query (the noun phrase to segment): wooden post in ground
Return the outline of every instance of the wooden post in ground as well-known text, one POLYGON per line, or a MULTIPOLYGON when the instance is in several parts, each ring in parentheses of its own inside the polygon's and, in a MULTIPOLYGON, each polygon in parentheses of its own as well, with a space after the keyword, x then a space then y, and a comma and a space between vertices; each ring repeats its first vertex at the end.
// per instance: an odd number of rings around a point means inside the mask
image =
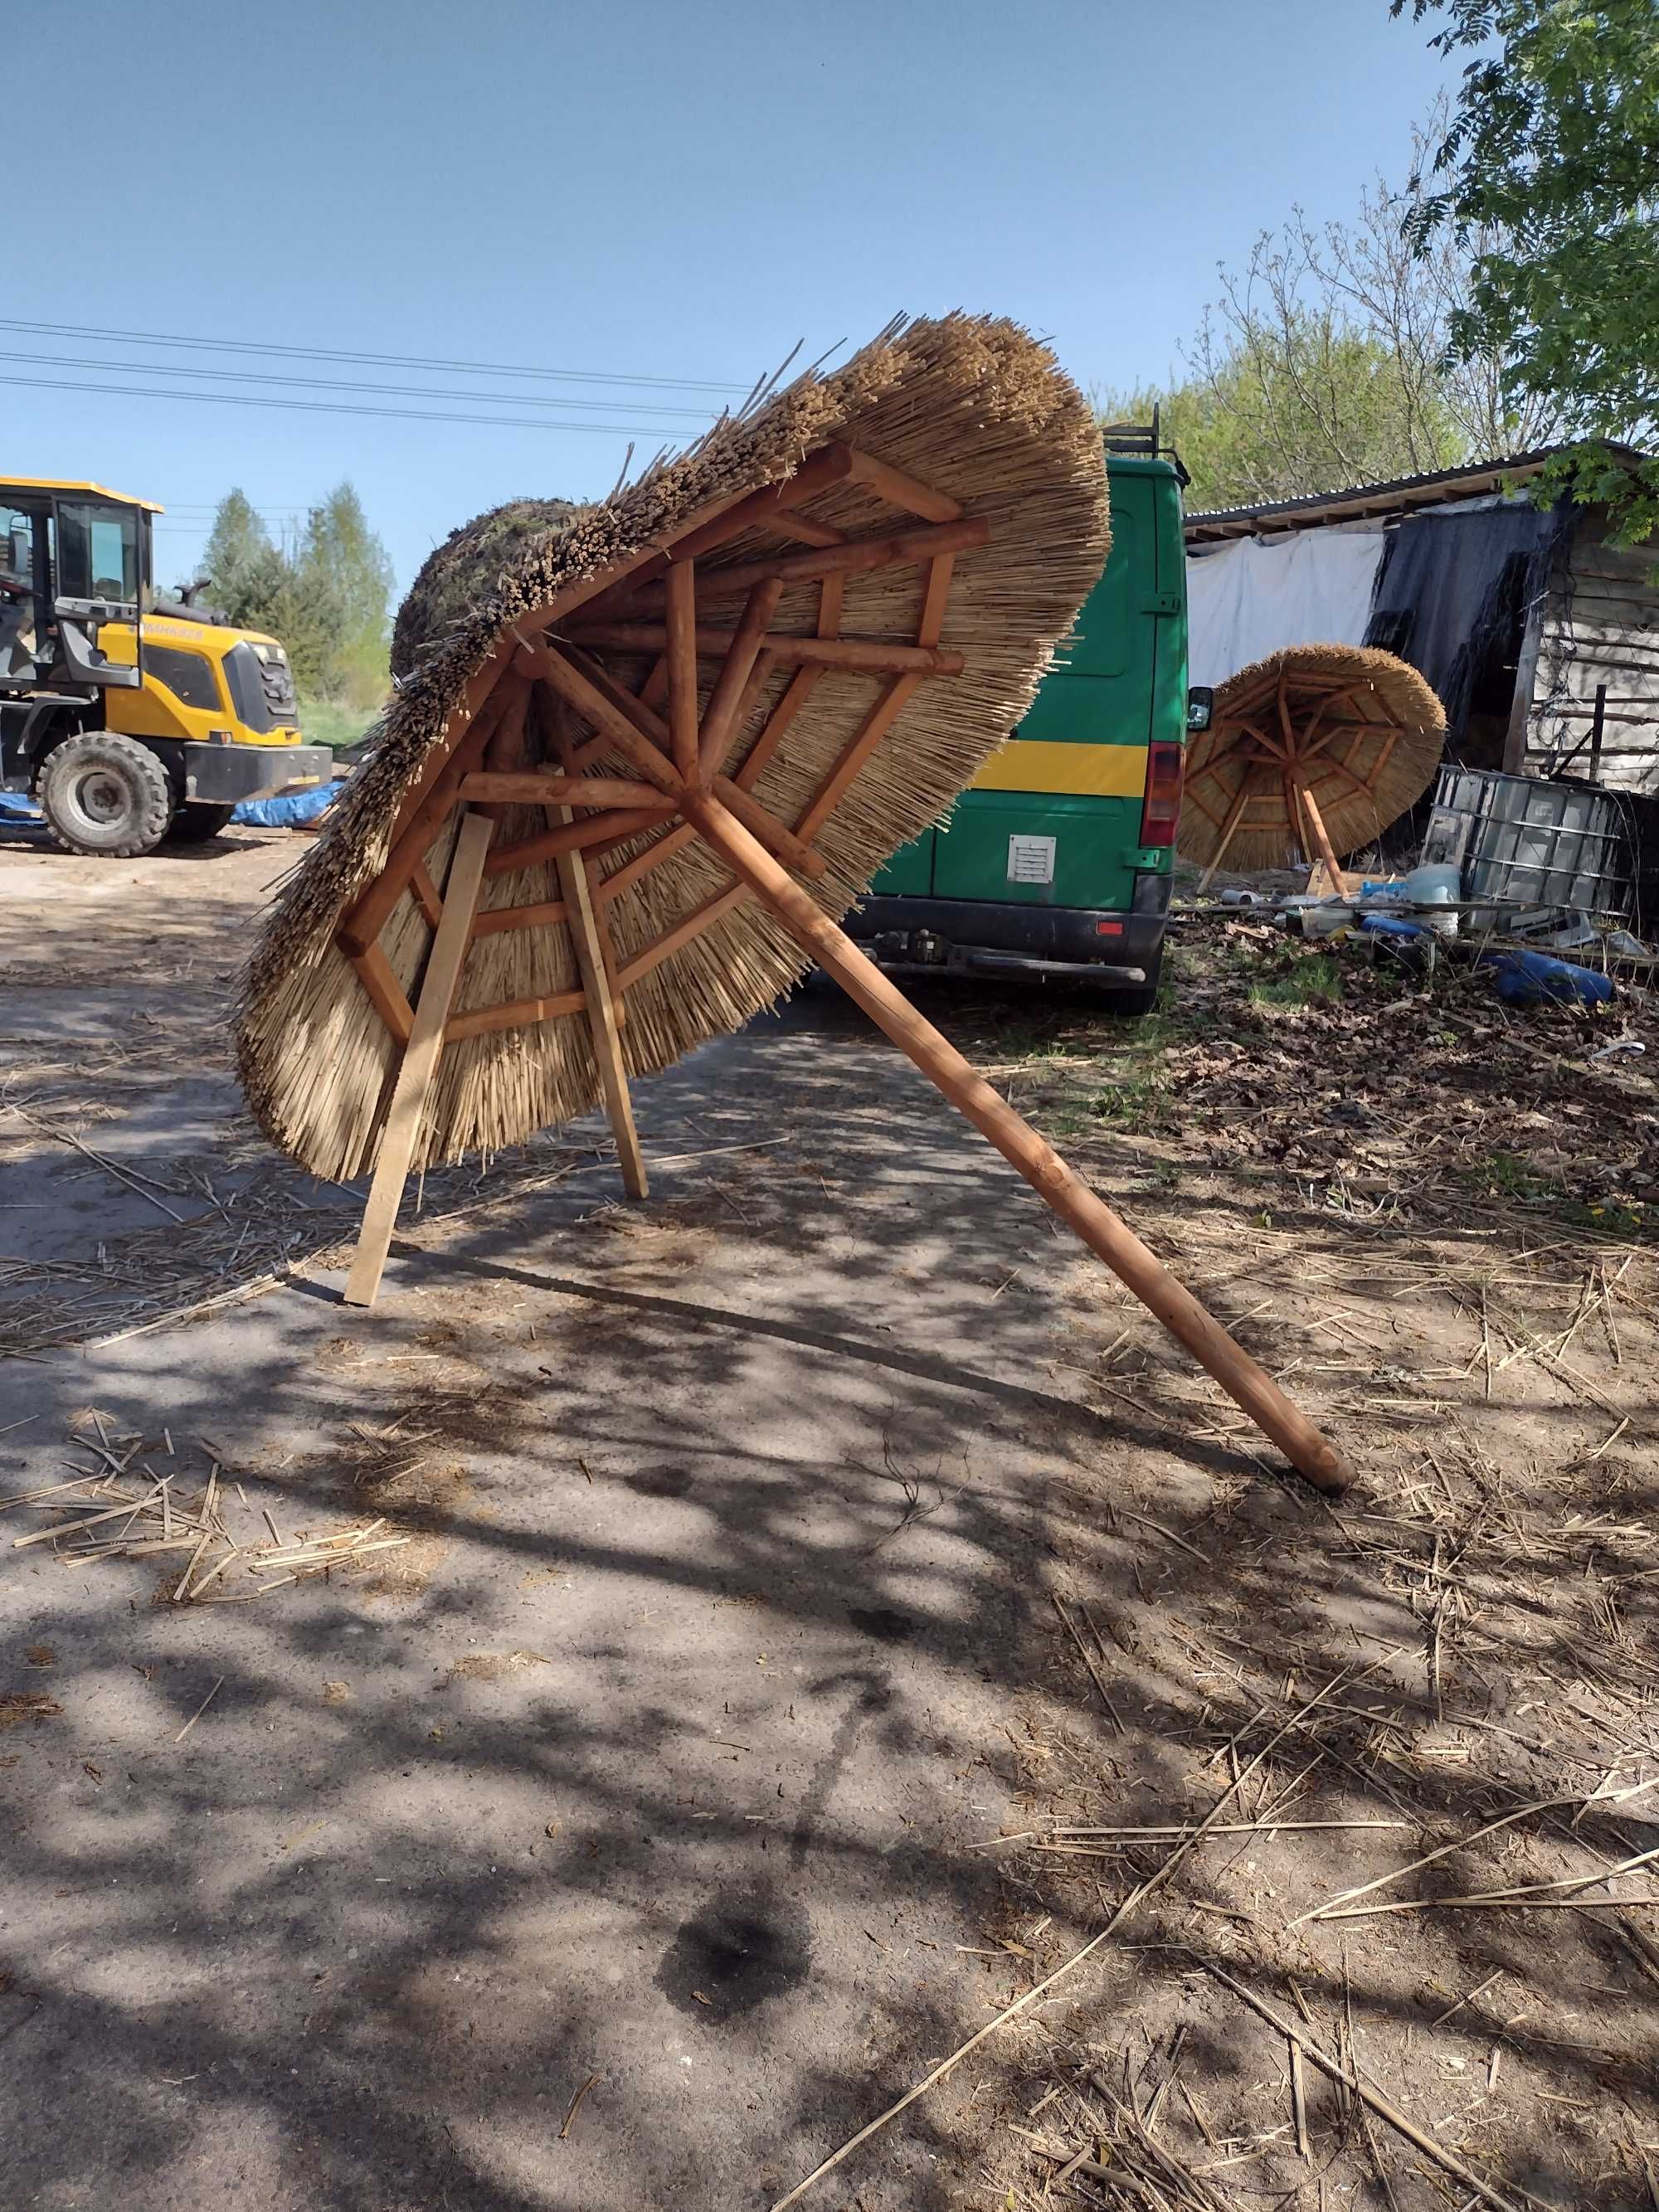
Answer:
POLYGON ((740 879, 764 900, 796 939, 1027 1181, 1094 1252, 1107 1263, 1316 1488, 1335 1494, 1347 1486, 1352 1473, 1335 1449, 1265 1372, 1099 1198, 1084 1186, 1048 1145, 978 1074, 842 931, 827 919, 775 859, 711 793, 687 793, 683 811, 740 879))
MULTIPOLYGON (((648 1194, 648 1181, 636 1133, 602 932, 607 927, 595 908, 585 860, 580 850, 558 854, 556 860, 586 1000, 591 1036, 604 1101, 617 1147, 623 1188, 629 1199, 644 1199, 648 1194)), ((556 810, 567 822, 572 818, 568 807, 556 810)))
POLYGON ((377 1295, 404 1187, 441 1059, 446 1026, 468 944, 486 855, 495 824, 486 817, 471 811, 463 815, 444 896, 442 912, 386 1117, 359 1238, 343 1294, 346 1304, 370 1307, 377 1295))
POLYGON ((1233 802, 1222 829, 1219 842, 1213 858, 1195 887, 1200 896, 1206 891, 1218 869, 1244 813, 1252 793, 1249 772, 1247 769, 1237 794, 1233 802))

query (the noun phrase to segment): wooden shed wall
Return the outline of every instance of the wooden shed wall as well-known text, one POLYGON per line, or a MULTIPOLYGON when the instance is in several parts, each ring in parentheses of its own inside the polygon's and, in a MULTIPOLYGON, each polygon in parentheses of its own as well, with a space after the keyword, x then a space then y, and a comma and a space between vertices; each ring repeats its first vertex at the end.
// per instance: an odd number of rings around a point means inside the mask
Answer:
MULTIPOLYGON (((1599 781, 1609 787, 1659 795, 1659 590, 1649 579, 1659 562, 1659 551, 1650 547, 1626 552, 1606 543, 1604 513, 1593 508, 1586 513, 1559 557, 1542 608, 1537 665, 1528 723, 1525 767, 1528 773, 1547 774, 1590 731, 1596 685, 1605 683, 1607 693, 1599 781)), ((1573 763, 1573 775, 1589 775, 1588 742, 1573 763)))

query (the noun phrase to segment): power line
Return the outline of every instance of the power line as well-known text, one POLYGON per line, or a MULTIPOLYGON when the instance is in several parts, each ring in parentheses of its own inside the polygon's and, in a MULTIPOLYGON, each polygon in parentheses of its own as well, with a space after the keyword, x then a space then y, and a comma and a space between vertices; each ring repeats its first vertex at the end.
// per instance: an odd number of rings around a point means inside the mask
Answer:
POLYGON ((422 368, 438 372, 513 375, 562 382, 625 385, 732 394, 746 392, 745 385, 602 371, 581 371, 365 352, 150 333, 0 318, 0 328, 34 335, 88 338, 101 343, 131 342, 185 349, 335 362, 408 369, 422 368))
MULTIPOLYGON (((0 350, 0 360, 33 365, 138 374, 155 374, 236 384, 256 384, 320 390, 332 392, 415 397, 477 403, 491 405, 527 404, 544 409, 567 407, 589 413, 614 415, 625 405, 621 398, 614 402, 520 393, 435 390, 426 386, 370 383, 266 373, 178 367, 170 364, 113 361, 0 350)), ((646 402, 639 411, 705 423, 710 418, 708 408, 683 408, 646 402)))
POLYGON ((563 429, 648 439, 663 437, 661 427, 569 421, 560 418, 522 418, 462 414, 263 397, 249 393, 193 392, 125 385, 23 377, 0 374, 0 385, 59 391, 91 392, 125 397, 145 397, 185 403, 210 404, 435 422, 468 423, 545 430, 563 429))

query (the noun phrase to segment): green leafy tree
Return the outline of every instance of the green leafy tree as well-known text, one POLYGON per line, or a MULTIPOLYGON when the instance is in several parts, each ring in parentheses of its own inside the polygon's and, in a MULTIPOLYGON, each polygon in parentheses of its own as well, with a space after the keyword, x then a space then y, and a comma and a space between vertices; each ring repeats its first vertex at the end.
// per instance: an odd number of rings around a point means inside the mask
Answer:
MULTIPOLYGON (((1468 295, 1471 265, 1468 248, 1449 232, 1423 252, 1403 234, 1402 222, 1421 185, 1398 195, 1380 179, 1364 195, 1352 221, 1314 226, 1298 209, 1279 231, 1259 236, 1243 270, 1220 270, 1220 296, 1207 310, 1182 368, 1162 393, 1164 420, 1194 480, 1188 501, 1204 507, 1266 501, 1405 476, 1524 449, 1553 434, 1553 412, 1547 402, 1512 403, 1495 360, 1477 349, 1454 360, 1450 333, 1468 295)), ((1417 167, 1422 170, 1449 115, 1441 110, 1417 137, 1417 167)), ((1115 396, 1110 412, 1146 408, 1152 393, 1115 396)))
POLYGON ((393 574, 389 559, 378 537, 370 530, 357 494, 349 482, 342 482, 309 515, 295 564, 296 580, 313 607, 326 611, 332 637, 319 687, 325 696, 356 704, 373 704, 386 690, 393 574))
POLYGON ((1431 43, 1445 54, 1470 53, 1448 119, 1407 216, 1405 236, 1423 256, 1449 236, 1471 252, 1471 286, 1450 323, 1450 355, 1459 362, 1480 354, 1502 362, 1504 388, 1512 406, 1547 399, 1575 446, 1548 473, 1541 495, 1607 501, 1617 532, 1633 544, 1659 530, 1659 461, 1629 468, 1610 444, 1651 445, 1659 429, 1659 12, 1652 0, 1390 0, 1393 15, 1443 21, 1431 43))
POLYGON ((344 482, 311 511, 297 539, 279 546, 240 488, 221 501, 204 558, 210 599, 235 623, 275 635, 286 647, 300 691, 313 698, 362 708, 375 705, 386 690, 392 572, 384 548, 368 526, 355 489, 344 482))
POLYGON ((283 587, 287 566, 263 520, 239 488, 233 489, 220 503, 205 549, 203 563, 210 602, 240 627, 270 628, 267 619, 283 587))

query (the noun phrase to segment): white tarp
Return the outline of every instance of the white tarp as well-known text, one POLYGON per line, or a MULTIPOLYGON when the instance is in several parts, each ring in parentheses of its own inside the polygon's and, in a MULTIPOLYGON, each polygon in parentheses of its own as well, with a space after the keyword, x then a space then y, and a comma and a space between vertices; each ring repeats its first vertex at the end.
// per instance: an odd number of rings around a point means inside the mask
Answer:
POLYGON ((1327 527, 1292 532, 1263 543, 1249 538, 1187 559, 1189 625, 1189 682, 1215 687, 1252 662, 1285 647, 1313 643, 1362 644, 1370 616, 1374 584, 1386 537, 1382 527, 1327 527))

